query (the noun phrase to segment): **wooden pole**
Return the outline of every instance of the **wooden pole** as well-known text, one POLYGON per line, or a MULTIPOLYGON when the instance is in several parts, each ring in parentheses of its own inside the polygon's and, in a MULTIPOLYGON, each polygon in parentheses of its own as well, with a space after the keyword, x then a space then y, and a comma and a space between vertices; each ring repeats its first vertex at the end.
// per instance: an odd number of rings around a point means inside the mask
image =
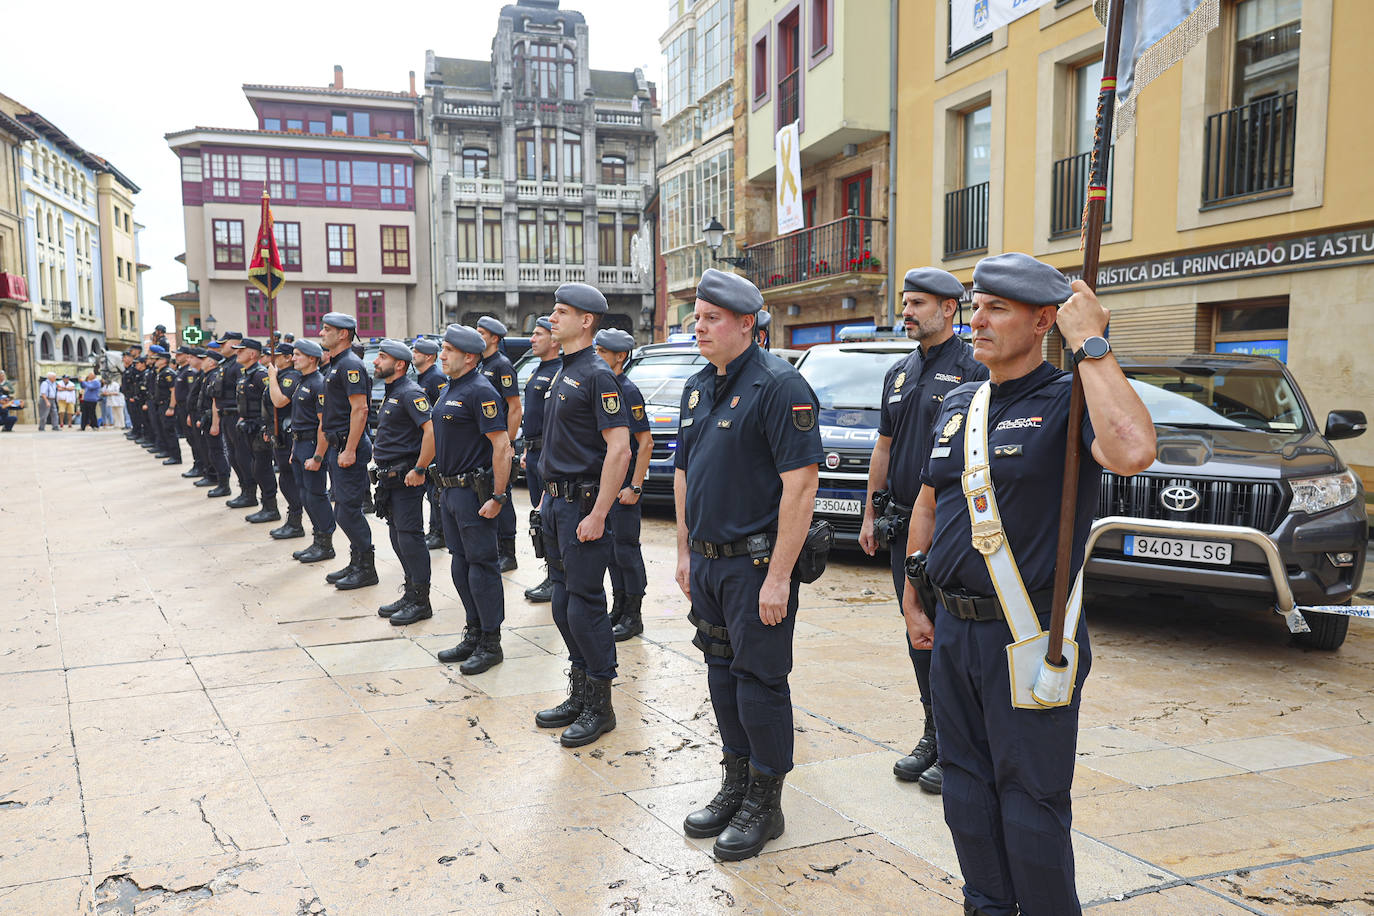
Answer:
MULTIPOLYGON (((1098 103, 1094 146, 1089 177, 1088 198, 1083 217, 1082 236, 1083 260, 1082 278, 1091 289, 1096 290, 1106 195, 1106 184, 1116 93, 1116 80, 1125 0, 1110 0, 1103 58, 1103 71, 1098 103)), ((1074 366, 1069 411, 1051 619, 1045 660, 1057 666, 1064 664, 1062 648, 1069 589, 1082 443, 1081 428, 1085 404, 1081 377, 1074 366)))

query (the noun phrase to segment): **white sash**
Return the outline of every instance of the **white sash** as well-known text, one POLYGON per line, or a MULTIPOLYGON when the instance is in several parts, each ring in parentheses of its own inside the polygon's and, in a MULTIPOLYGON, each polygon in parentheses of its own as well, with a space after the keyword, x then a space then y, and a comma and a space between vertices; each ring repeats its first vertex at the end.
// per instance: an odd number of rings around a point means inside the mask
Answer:
POLYGON ((976 392, 969 407, 965 437, 965 468, 961 481, 968 504, 974 548, 982 554, 1014 641, 1007 646, 1012 705, 1017 708, 1040 709, 1068 705, 1071 699, 1078 659, 1078 648, 1073 639, 1082 610, 1082 569, 1075 581, 1068 600, 1063 645, 1064 665, 1052 666, 1044 659, 1049 637, 1041 628, 1004 531, 999 514, 988 459, 988 408, 991 384, 985 381, 976 392))

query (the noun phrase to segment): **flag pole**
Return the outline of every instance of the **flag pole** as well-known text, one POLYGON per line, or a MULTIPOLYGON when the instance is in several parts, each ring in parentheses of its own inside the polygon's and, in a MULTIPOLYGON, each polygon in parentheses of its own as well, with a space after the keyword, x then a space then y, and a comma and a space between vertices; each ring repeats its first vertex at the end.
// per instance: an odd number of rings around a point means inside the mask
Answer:
MULTIPOLYGON (((1087 198, 1081 229, 1083 256, 1082 280, 1096 292, 1102 228, 1105 212, 1107 171, 1116 98, 1116 82, 1125 0, 1109 0, 1102 78, 1098 102, 1093 153, 1091 160, 1087 198)), ((1052 605, 1046 661, 1058 667, 1065 663, 1062 649, 1070 579, 1082 445, 1081 428, 1085 405, 1081 376, 1074 366, 1069 412, 1052 605)))

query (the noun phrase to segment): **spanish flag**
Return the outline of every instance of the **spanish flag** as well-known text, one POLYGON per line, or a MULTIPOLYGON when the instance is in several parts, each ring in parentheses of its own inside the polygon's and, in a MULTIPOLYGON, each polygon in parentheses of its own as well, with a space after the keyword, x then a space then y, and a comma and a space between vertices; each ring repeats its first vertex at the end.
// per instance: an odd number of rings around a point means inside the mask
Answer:
POLYGON ((273 229, 273 219, 270 208, 268 193, 264 190, 262 198, 262 210, 260 224, 253 255, 248 270, 248 280, 270 298, 274 298, 284 283, 284 272, 279 255, 273 229))

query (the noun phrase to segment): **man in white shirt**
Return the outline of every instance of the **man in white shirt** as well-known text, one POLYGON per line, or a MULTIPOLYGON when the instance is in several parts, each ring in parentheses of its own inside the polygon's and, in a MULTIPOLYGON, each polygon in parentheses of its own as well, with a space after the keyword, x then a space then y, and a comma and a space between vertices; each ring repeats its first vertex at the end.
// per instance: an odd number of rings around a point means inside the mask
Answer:
POLYGON ((54 429, 60 429, 57 405, 58 397, 57 379, 56 374, 49 372, 39 387, 39 430, 43 431, 48 423, 51 423, 54 429))

